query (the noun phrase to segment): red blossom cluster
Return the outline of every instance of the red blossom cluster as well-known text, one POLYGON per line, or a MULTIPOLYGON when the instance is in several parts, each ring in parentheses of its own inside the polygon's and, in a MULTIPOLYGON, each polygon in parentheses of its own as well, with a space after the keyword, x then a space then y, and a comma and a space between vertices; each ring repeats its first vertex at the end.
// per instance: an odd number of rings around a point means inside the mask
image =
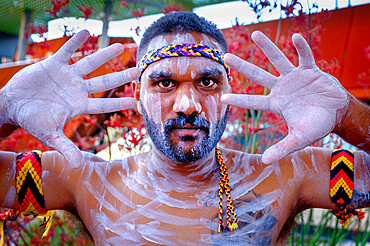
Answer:
POLYGON ((118 147, 120 150, 124 150, 128 152, 130 152, 137 147, 139 152, 142 147, 142 143, 144 138, 144 136, 141 132, 141 129, 137 129, 136 131, 130 130, 132 131, 128 131, 121 135, 123 140, 118 143, 118 147))
POLYGON ((30 38, 32 34, 37 34, 43 41, 38 43, 34 43, 30 45, 30 47, 26 49, 26 54, 30 55, 33 57, 37 56, 38 57, 42 59, 44 57, 39 57, 38 52, 39 49, 43 50, 47 50, 50 49, 50 45, 47 40, 46 34, 48 30, 46 26, 42 25, 38 25, 28 24, 24 34, 25 39, 29 39, 30 38))
POLYGON ((277 7, 277 2, 276 0, 272 1, 266 0, 242 0, 242 1, 247 3, 251 9, 255 12, 257 19, 258 20, 261 16, 264 9, 266 9, 270 12, 277 7))
POLYGON ((69 4, 70 0, 51 0, 52 8, 51 10, 44 10, 49 13, 53 16, 57 18, 61 16, 58 16, 58 14, 59 12, 64 11, 65 7, 69 4))
POLYGON ((24 34, 25 39, 29 39, 29 38, 31 34, 36 34, 40 37, 44 38, 46 33, 48 32, 47 26, 43 25, 40 25, 28 24, 26 30, 24 34))
MULTIPOLYGON (((4 245, 17 245, 21 246, 32 245, 72 245, 91 246, 93 245, 83 228, 81 221, 74 219, 72 220, 73 216, 67 212, 61 211, 56 211, 53 218, 52 225, 48 234, 46 237, 42 238, 43 230, 39 227, 42 221, 39 219, 35 219, 30 216, 24 217, 19 216, 15 221, 6 221, 4 228, 4 245)), ((0 209, 0 213, 6 212, 4 209, 0 209)))
MULTIPOLYGON (((365 88, 369 96, 370 94, 370 90, 369 92, 370 86, 370 68, 368 68, 367 71, 365 71, 361 73, 358 75, 359 83, 359 84, 365 88)), ((364 49, 365 55, 365 57, 368 59, 366 60, 370 60, 370 45, 364 49)))
POLYGON ((293 11, 296 10, 297 7, 300 7, 300 13, 302 13, 302 8, 303 8, 301 4, 300 4, 298 0, 294 0, 289 3, 288 4, 288 1, 286 5, 281 4, 281 8, 282 12, 284 12, 287 17, 293 16, 295 15, 293 11))
POLYGON ((77 6, 77 7, 83 14, 82 18, 83 16, 86 19, 88 19, 92 13, 92 11, 93 7, 91 7, 93 6, 89 7, 84 4, 80 5, 82 6, 77 6))
POLYGON ((165 14, 173 12, 177 12, 182 10, 182 6, 180 4, 176 3, 170 3, 170 4, 164 7, 163 9, 163 13, 165 14))
POLYGON ((133 17, 138 18, 142 17, 144 14, 144 8, 139 9, 141 10, 137 10, 135 9, 131 10, 131 13, 133 17))
POLYGON ((94 35, 91 35, 85 43, 80 47, 78 51, 82 52, 82 56, 86 56, 95 52, 98 48, 97 43, 98 45, 98 37, 94 35))
POLYGON ((129 7, 126 0, 122 0, 120 4, 122 5, 120 6, 123 6, 129 9, 129 7))

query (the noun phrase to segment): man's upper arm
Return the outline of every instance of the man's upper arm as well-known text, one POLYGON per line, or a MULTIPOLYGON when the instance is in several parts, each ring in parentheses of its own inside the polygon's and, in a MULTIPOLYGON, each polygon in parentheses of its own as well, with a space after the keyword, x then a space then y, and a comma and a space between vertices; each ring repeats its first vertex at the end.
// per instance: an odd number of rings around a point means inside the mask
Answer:
MULTIPOLYGON (((61 209, 71 209, 74 203, 71 193, 73 182, 67 182, 66 175, 74 176, 71 171, 68 175, 67 170, 73 169, 66 164, 62 155, 55 151, 50 151, 42 154, 41 162, 42 166, 42 181, 46 210, 61 209)), ((0 154, 0 206, 5 208, 18 209, 18 200, 15 185, 16 161, 16 153, 1 151, 0 154)))
MULTIPOLYGON (((330 190, 330 171, 332 151, 331 149, 321 148, 307 148, 301 151, 304 156, 304 158, 309 170, 306 171, 302 181, 302 185, 300 191, 303 200, 308 208, 315 208, 313 207, 332 209, 338 209, 337 205, 331 201, 329 192, 330 190)), ((370 177, 370 164, 369 155, 362 151, 356 151, 354 161, 354 182, 353 197, 348 207, 355 208, 366 207, 370 205, 370 187, 369 183, 370 177)))

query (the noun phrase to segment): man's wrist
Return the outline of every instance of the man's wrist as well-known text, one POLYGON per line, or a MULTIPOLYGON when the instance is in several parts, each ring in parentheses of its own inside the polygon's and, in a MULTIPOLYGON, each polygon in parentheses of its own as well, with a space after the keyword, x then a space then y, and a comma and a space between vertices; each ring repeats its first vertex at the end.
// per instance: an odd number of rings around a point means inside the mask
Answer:
POLYGON ((370 107, 360 101, 352 95, 348 93, 349 102, 344 112, 333 130, 333 132, 337 134, 346 141, 366 151, 370 151, 370 141, 367 137, 370 123, 370 107))

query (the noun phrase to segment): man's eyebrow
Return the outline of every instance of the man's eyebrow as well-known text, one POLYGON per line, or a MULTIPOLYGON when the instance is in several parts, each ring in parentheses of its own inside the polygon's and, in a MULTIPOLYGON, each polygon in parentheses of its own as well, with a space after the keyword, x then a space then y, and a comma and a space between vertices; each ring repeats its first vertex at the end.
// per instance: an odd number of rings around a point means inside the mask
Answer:
POLYGON ((174 77, 172 73, 165 71, 155 71, 151 73, 148 76, 149 78, 154 79, 172 78, 174 77))
POLYGON ((204 69, 200 70, 198 74, 202 77, 206 77, 210 76, 217 77, 221 77, 223 75, 222 71, 218 68, 206 68, 208 69, 204 69))

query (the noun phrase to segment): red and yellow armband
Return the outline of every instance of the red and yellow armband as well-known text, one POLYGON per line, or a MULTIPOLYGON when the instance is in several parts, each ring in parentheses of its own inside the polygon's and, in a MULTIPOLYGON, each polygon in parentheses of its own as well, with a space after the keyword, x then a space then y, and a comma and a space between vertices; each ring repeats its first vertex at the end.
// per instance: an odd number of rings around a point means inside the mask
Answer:
POLYGON ((12 210, 0 215, 0 225, 1 235, 0 246, 2 246, 4 241, 3 230, 3 225, 6 220, 15 220, 20 215, 27 216, 31 215, 35 217, 37 216, 43 218, 43 222, 40 227, 45 228, 45 230, 43 237, 47 235, 51 226, 53 213, 55 211, 46 211, 42 182, 42 174, 41 157, 42 153, 39 151, 33 151, 31 152, 18 154, 16 161, 16 173, 15 177, 16 185, 16 190, 18 197, 19 206, 18 210, 12 210))
POLYGON ((354 182, 353 184, 354 176, 354 154, 352 150, 335 149, 332 154, 332 160, 330 172, 330 196, 332 201, 337 204, 338 208, 331 211, 331 213, 335 215, 343 227, 346 227, 349 222, 350 218, 355 215, 360 219, 364 218, 364 213, 357 211, 353 209, 346 209, 346 207, 350 202, 352 198, 353 192, 354 182))

